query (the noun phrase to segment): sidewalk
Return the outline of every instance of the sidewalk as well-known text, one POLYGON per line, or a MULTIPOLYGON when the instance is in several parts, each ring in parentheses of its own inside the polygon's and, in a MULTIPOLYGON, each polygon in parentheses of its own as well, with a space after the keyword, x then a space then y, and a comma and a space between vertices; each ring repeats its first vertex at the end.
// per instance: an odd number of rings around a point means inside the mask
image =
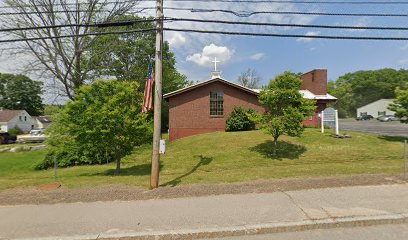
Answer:
POLYGON ((226 236, 283 231, 292 231, 317 228, 325 228, 341 226, 367 225, 400 222, 408 222, 408 184, 365 186, 255 194, 225 195, 203 197, 151 200, 124 202, 119 201, 111 202, 77 203, 43 205, 0 206, 0 239, 28 238, 67 239, 97 239, 127 237, 132 237, 136 239, 158 239, 153 237, 192 239, 199 237, 226 236))

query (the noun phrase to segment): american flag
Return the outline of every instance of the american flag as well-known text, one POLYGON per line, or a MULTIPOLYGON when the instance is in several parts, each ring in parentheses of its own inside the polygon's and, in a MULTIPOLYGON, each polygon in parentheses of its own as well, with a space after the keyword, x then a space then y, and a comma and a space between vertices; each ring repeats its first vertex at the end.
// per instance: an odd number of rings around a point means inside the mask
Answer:
POLYGON ((148 75, 146 79, 146 83, 144 95, 144 99, 142 109, 142 113, 144 113, 152 109, 153 107, 153 99, 152 101, 153 95, 154 77, 152 71, 152 67, 151 63, 149 63, 148 68, 148 75))

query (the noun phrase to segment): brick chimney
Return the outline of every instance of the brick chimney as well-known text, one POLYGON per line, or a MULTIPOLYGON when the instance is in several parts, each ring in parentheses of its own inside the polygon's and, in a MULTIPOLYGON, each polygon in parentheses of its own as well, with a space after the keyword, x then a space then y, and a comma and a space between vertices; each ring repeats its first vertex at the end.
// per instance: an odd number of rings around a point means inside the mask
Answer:
POLYGON ((314 94, 319 95, 326 95, 327 93, 327 70, 325 69, 315 69, 313 70, 302 75, 301 74, 302 85, 301 89, 304 90, 308 90, 314 94))

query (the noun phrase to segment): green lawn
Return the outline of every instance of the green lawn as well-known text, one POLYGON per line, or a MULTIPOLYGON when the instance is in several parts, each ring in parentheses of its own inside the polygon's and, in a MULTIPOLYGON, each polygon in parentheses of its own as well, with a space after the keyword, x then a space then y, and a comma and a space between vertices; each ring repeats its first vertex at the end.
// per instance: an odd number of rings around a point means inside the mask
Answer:
MULTIPOLYGON (((279 143, 279 153, 277 157, 272 158, 272 144, 271 137, 260 131, 226 133, 222 132, 206 134, 187 138, 168 144, 167 152, 162 158, 162 163, 160 177, 160 184, 174 186, 180 184, 234 182, 261 179, 339 175, 368 174, 384 173, 389 174, 402 172, 402 138, 386 137, 360 133, 351 133, 353 139, 337 139, 320 133, 319 129, 307 129, 301 138, 294 138, 282 136, 279 143)), ((86 166, 58 169, 58 180, 65 186, 71 187, 90 186, 102 184, 124 184, 148 187, 150 174, 151 147, 147 145, 136 149, 134 153, 123 160, 122 173, 119 177, 114 175, 115 163, 96 166, 86 166)), ((34 151, 15 153, 0 153, 0 190, 23 186, 34 186, 55 181, 53 170, 41 171, 35 171, 32 166, 44 157, 45 151, 34 151)))

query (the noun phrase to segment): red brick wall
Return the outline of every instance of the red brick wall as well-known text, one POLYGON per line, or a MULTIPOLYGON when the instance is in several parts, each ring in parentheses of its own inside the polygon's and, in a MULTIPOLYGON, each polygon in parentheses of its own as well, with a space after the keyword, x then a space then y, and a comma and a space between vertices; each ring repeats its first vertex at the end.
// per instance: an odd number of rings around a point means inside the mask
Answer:
POLYGON ((319 117, 319 113, 325 109, 327 104, 323 102, 318 102, 317 105, 314 116, 313 116, 309 118, 304 121, 303 122, 304 125, 309 126, 320 126, 321 124, 321 118, 319 117))
POLYGON ((264 111, 264 108, 260 106, 256 95, 244 91, 220 82, 214 82, 169 98, 169 112, 170 118, 169 123, 170 133, 170 141, 185 137, 198 134, 225 130, 226 121, 235 106, 241 106, 247 108, 252 108, 260 112, 264 111), (210 92, 220 92, 224 92, 224 116, 218 117, 210 117, 210 92))
POLYGON ((302 85, 301 89, 304 90, 308 90, 313 93, 317 95, 325 95, 327 92, 327 70, 323 69, 316 69, 314 70, 309 72, 302 75, 301 78, 303 82, 302 85))
MULTIPOLYGON (((208 84, 169 98, 169 127, 170 141, 189 136, 206 133, 225 130, 226 121, 235 106, 240 106, 248 108, 252 108, 262 113, 265 109, 259 104, 257 96, 226 84, 218 82, 208 84), (224 92, 224 116, 220 117, 210 117, 210 92, 220 92, 224 92)), ((301 78, 303 80, 302 89, 306 89, 317 95, 323 95, 327 93, 327 70, 317 69, 302 75, 301 78)), ((319 102, 314 116, 304 121, 305 126, 320 126, 320 118, 318 114, 327 107, 325 102, 319 102)))

